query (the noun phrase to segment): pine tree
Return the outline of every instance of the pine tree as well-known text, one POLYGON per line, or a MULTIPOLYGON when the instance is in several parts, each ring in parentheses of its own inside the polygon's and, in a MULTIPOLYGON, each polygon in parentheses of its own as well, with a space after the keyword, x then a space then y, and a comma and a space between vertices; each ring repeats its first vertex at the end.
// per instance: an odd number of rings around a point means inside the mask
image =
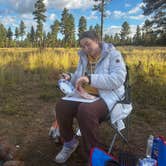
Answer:
POLYGON ((92 25, 89 27, 89 31, 94 31, 94 27, 92 25))
POLYGON ((39 44, 40 49, 41 48, 43 43, 42 44, 43 40, 43 22, 47 21, 46 20, 46 16, 43 14, 46 12, 46 8, 44 2, 44 0, 37 0, 35 4, 35 11, 33 13, 35 21, 36 19, 37 25, 37 31, 36 29, 37 40, 39 44))
POLYGON ((28 35, 30 35, 29 38, 29 39, 31 43, 33 48, 35 45, 35 31, 33 26, 31 26, 30 34, 28 35))
POLYGON ((0 24, 0 47, 6 47, 6 44, 7 32, 3 24, 0 24))
POLYGON ((69 23, 68 28, 69 26, 69 31, 68 38, 69 46, 73 46, 71 47, 75 46, 76 42, 75 44, 76 40, 75 42, 75 22, 74 18, 72 14, 70 14, 69 17, 69 23))
POLYGON ((48 32, 47 35, 47 40, 46 38, 47 42, 47 47, 53 47, 52 42, 52 36, 50 32, 48 32))
POLYGON ((165 0, 143 0, 144 5, 145 4, 142 8, 143 8, 144 12, 143 14, 147 16, 151 16, 151 21, 154 31, 155 34, 160 37, 161 44, 165 44, 166 38, 166 4, 165 0))
POLYGON ((19 42, 18 41, 20 35, 19 28, 17 26, 15 29, 15 35, 14 33, 16 45, 17 47, 19 42))
POLYGON ((21 37, 22 42, 23 40, 23 35, 24 37, 26 27, 23 21, 21 20, 19 28, 19 34, 21 37))
POLYGON ((19 28, 17 26, 15 29, 15 39, 18 40, 20 33, 19 32, 19 28))
POLYGON ((139 45, 141 44, 141 30, 138 24, 137 26, 136 33, 133 38, 134 42, 134 44, 139 45))
POLYGON ((8 47, 12 46, 11 45, 12 37, 13 37, 13 33, 11 29, 11 27, 9 27, 7 31, 7 35, 8 43, 8 47))
POLYGON ((58 33, 60 29, 60 22, 57 20, 55 20, 53 24, 53 25, 50 26, 51 30, 51 35, 50 33, 51 39, 51 45, 52 47, 57 46, 57 42, 58 38, 57 40, 58 33))
POLYGON ((60 32, 64 35, 63 40, 63 42, 64 46, 67 46, 75 44, 75 29, 74 18, 72 14, 69 14, 68 8, 67 10, 65 7, 62 13, 62 15, 60 27, 60 32))
POLYGON ((101 30, 101 26, 98 24, 96 24, 94 28, 94 30, 96 33, 99 38, 100 36, 101 30))
POLYGON ((155 44, 156 39, 156 35, 153 33, 152 24, 150 20, 149 22, 148 18, 146 21, 145 19, 145 22, 142 28, 143 32, 143 37, 142 38, 144 46, 145 45, 151 45, 155 44))
POLYGON ((69 16, 69 10, 66 8, 65 7, 62 13, 62 15, 60 27, 60 31, 62 34, 63 35, 64 35, 63 41, 65 45, 67 43, 68 33, 67 28, 68 30, 68 25, 67 24, 69 16))
POLYGON ((47 35, 45 31, 43 33, 43 47, 44 49, 47 45, 47 35))
POLYGON ((100 38, 101 30, 101 28, 99 24, 97 24, 94 26, 91 25, 89 28, 89 31, 95 31, 98 37, 100 38))
POLYGON ((109 35, 105 34, 104 39, 105 42, 109 43, 110 37, 109 35))
POLYGON ((122 44, 129 44, 129 40, 130 40, 129 36, 130 32, 130 27, 127 21, 125 21, 122 25, 121 31, 120 32, 121 40, 122 44))
POLYGON ((105 42, 110 43, 114 43, 114 39, 112 35, 110 36, 107 34, 105 34, 104 39, 105 42))
POLYGON ((94 5, 93 10, 98 11, 101 13, 101 21, 100 28, 101 26, 100 35, 102 41, 103 33, 103 29, 104 21, 104 17, 106 17, 106 12, 105 14, 106 6, 112 1, 110 0, 93 0, 98 3, 94 5))
POLYGON ((79 37, 81 33, 82 34, 85 30, 86 32, 87 26, 87 22, 85 17, 83 16, 81 16, 79 20, 78 31, 79 32, 78 35, 79 37))
POLYGON ((32 47, 30 36, 30 32, 28 32, 25 39, 24 40, 25 46, 28 47, 32 47))
POLYGON ((115 45, 119 45, 120 43, 120 37, 118 33, 117 32, 114 36, 114 43, 115 45))

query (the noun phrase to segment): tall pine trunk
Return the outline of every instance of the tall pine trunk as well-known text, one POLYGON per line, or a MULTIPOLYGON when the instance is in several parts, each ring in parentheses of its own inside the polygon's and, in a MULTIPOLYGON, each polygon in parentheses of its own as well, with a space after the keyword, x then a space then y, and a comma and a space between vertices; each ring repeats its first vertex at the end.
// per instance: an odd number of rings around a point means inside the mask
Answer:
POLYGON ((101 42, 103 38, 103 26, 104 12, 104 0, 102 0, 101 9, 101 42))

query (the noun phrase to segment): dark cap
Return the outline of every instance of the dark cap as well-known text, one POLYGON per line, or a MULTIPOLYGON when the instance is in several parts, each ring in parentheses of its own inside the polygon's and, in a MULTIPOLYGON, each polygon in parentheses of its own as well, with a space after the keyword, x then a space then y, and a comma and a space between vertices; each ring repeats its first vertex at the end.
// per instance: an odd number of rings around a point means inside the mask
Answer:
POLYGON ((99 38, 96 32, 94 31, 87 31, 83 32, 81 35, 80 33, 79 39, 79 43, 81 39, 82 40, 84 38, 88 38, 92 40, 98 40, 99 42, 99 38))

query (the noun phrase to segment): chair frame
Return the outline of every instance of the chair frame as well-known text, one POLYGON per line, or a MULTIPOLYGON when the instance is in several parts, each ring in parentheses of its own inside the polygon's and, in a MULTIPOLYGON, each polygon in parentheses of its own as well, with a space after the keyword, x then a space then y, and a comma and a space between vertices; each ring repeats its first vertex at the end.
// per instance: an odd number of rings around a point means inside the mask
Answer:
MULTIPOLYGON (((110 114, 109 114, 106 119, 107 120, 109 119, 111 125, 115 132, 115 133, 109 146, 108 152, 109 154, 111 153, 117 137, 119 135, 123 141, 124 142, 127 144, 128 144, 129 130, 129 119, 130 115, 127 116, 124 121, 125 121, 126 136, 123 135, 122 132, 117 129, 116 126, 112 125, 110 118, 110 114)), ((111 111, 112 111, 117 104, 131 104, 131 100, 130 89, 131 88, 129 84, 129 68, 130 67, 126 66, 127 74, 126 73, 126 78, 124 83, 125 91, 124 97, 121 101, 121 99, 115 103, 111 111)))
POLYGON ((126 117, 125 122, 126 120, 126 123, 125 127, 126 125, 125 131, 126 129, 126 136, 123 135, 125 134, 121 134, 123 133, 116 128, 116 127, 111 124, 113 129, 114 129, 115 133, 113 136, 112 140, 109 146, 108 151, 109 155, 111 153, 116 140, 117 136, 121 136, 120 137, 123 141, 124 143, 128 144, 128 140, 129 130, 129 117, 130 116, 126 117))

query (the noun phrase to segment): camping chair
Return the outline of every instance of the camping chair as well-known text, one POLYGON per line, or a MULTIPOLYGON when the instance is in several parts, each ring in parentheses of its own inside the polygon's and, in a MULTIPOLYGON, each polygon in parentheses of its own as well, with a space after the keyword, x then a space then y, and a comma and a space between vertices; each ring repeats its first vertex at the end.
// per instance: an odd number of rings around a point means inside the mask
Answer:
MULTIPOLYGON (((117 136, 120 136, 123 141, 128 144, 129 121, 129 115, 132 109, 131 100, 130 92, 129 79, 129 69, 127 65, 126 67, 127 71, 126 78, 124 83, 125 91, 124 98, 121 100, 117 101, 114 105, 112 109, 109 113, 106 118, 107 122, 109 120, 110 123, 115 133, 114 134, 108 150, 109 155, 111 153, 116 140, 117 136), (109 116, 112 116, 113 110, 116 111, 113 109, 118 109, 118 105, 119 106, 122 105, 120 106, 124 108, 122 109, 127 109, 128 107, 128 113, 124 114, 124 118, 123 116, 121 120, 125 120, 123 121, 125 122, 121 121, 120 122, 121 127, 119 129, 117 125, 115 125, 116 122, 113 124, 111 120, 111 117, 109 116), (126 131, 124 134, 121 132, 124 128, 126 131)), ((117 111, 119 110, 115 110, 117 111)))

